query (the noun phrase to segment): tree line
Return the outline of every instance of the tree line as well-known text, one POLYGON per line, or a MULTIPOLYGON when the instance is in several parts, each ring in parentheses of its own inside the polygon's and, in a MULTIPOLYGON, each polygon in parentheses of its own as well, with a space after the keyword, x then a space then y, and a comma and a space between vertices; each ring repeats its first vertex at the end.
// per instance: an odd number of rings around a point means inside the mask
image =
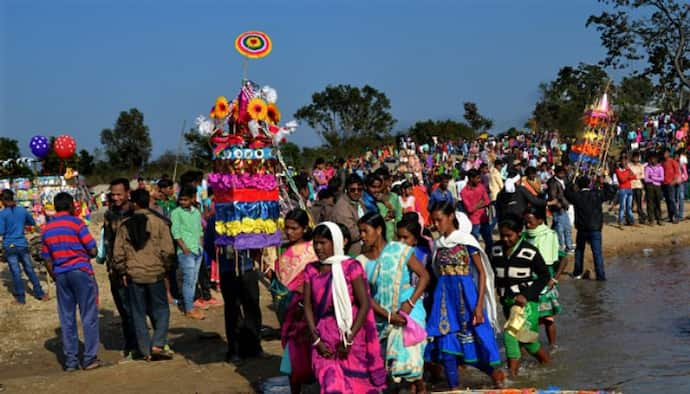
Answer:
MULTIPOLYGON (((580 64, 562 66, 554 79, 539 85, 540 95, 526 124, 521 128, 512 127, 502 132, 513 134, 529 129, 535 131, 557 131, 570 137, 581 131, 583 111, 605 92, 609 92, 619 122, 631 126, 641 123, 646 109, 673 111, 690 109, 690 3, 673 0, 600 0, 608 9, 597 15, 590 15, 585 26, 596 28, 607 55, 597 64, 580 64), (609 70, 631 69, 629 74, 616 83, 610 77, 609 70)), ((294 117, 314 130, 321 137, 322 146, 301 148, 290 141, 281 148, 286 163, 297 168, 308 166, 318 157, 333 159, 359 155, 369 149, 393 142, 401 136, 409 136, 417 141, 428 142, 434 136, 445 139, 471 138, 488 131, 495 132, 492 119, 481 114, 476 103, 469 101, 462 103, 463 119, 421 120, 406 129, 393 130, 397 122, 391 112, 391 103, 386 94, 368 85, 361 87, 340 84, 328 86, 312 95, 311 102, 295 111, 294 117)), ((61 166, 70 166, 97 181, 99 176, 143 174, 154 176, 172 173, 177 162, 180 169, 210 169, 211 155, 208 138, 191 129, 183 134, 186 149, 179 153, 170 149, 151 161, 152 142, 141 111, 134 108, 121 112, 112 128, 103 129, 100 134, 101 146, 92 153, 84 149, 63 164, 52 151, 42 164, 45 172, 56 173, 61 166)), ((19 148, 15 140, 0 137, 0 158, 19 158, 19 148)), ((0 175, 25 174, 31 171, 18 164, 0 168, 0 175)))

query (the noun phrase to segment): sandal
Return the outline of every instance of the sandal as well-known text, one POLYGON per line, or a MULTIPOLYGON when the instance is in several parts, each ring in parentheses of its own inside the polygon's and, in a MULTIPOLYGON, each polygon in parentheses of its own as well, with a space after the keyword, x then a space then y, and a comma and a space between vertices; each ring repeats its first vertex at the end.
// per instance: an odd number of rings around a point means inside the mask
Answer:
POLYGON ((100 368, 102 365, 100 360, 96 360, 87 366, 83 368, 83 370, 88 371, 94 370, 100 368))
POLYGON ((152 348, 151 353, 151 357, 156 359, 169 360, 173 359, 174 355, 174 353, 167 345, 163 348, 152 348))

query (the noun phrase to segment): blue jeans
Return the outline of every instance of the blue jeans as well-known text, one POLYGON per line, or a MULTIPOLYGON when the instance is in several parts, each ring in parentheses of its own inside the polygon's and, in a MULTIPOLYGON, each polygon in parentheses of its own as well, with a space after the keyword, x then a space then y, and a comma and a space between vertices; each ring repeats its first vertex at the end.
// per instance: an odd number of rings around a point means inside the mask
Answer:
POLYGON ((556 232, 558 237, 560 249, 563 250, 567 250, 572 248, 572 232, 570 220, 566 209, 562 209, 552 214, 553 220, 553 228, 556 232))
POLYGON ((580 276, 583 272, 583 261, 586 244, 589 243, 592 251, 596 275, 597 280, 606 280, 604 269, 604 263, 602 249, 602 234, 601 230, 597 231, 582 231, 578 230, 576 237, 575 263, 574 267, 573 276, 580 276))
POLYGON ((666 203, 669 219, 672 223, 678 216, 676 198, 676 185, 667 184, 662 185, 662 190, 666 203))
POLYGON ((14 295, 17 301, 24 304, 26 300, 24 284, 21 274, 22 267, 27 276, 32 283, 34 296, 40 300, 45 294, 40 283, 40 281, 33 268, 30 253, 28 247, 6 246, 4 248, 7 261, 8 261, 14 287, 14 295))
POLYGON ((476 238, 479 243, 480 237, 484 240, 485 246, 485 251, 490 251, 493 244, 491 226, 489 223, 484 223, 480 224, 472 224, 472 230, 471 234, 476 238))
POLYGON ((78 368, 79 364, 78 354, 79 346, 78 330, 76 323, 76 307, 79 306, 81 320, 84 337, 84 345, 83 366, 87 366, 97 360, 97 353, 100 341, 99 334, 98 305, 97 306, 98 290, 96 280, 92 275, 80 270, 73 270, 61 274, 57 274, 55 279, 57 292, 58 313, 61 326, 61 334, 66 368, 78 368))
POLYGON ((622 224, 625 216, 631 225, 634 221, 632 207, 632 189, 619 189, 618 193, 619 207, 618 220, 618 224, 622 224))
POLYGON ((677 212, 677 216, 679 220, 683 220, 684 216, 684 208, 685 192, 686 184, 684 183, 680 183, 680 184, 676 186, 676 194, 677 212))
POLYGON ((192 253, 188 255, 178 252, 177 256, 178 258, 179 269, 182 274, 182 292, 183 304, 185 312, 190 312, 193 308, 194 297, 201 261, 202 263, 202 257, 201 253, 196 254, 192 253))
POLYGON ((169 325, 170 313, 164 281, 162 279, 152 284, 140 284, 133 282, 129 282, 127 288, 130 303, 131 317, 132 318, 139 350, 143 356, 149 356, 151 353, 151 346, 162 348, 167 344, 167 336, 169 325), (148 314, 153 328, 153 337, 150 336, 146 319, 148 314))

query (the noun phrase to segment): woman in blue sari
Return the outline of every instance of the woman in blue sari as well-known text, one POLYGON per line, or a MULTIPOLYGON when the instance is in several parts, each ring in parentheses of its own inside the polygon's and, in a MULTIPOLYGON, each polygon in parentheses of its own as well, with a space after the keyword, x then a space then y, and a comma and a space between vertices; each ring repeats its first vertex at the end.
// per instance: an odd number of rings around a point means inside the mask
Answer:
POLYGON ((427 392, 423 381, 424 363, 423 355, 426 342, 423 337, 417 343, 405 345, 403 328, 409 324, 418 324, 422 330, 425 325, 426 313, 423 305, 422 296, 429 280, 429 276, 425 268, 417 259, 412 248, 403 243, 386 241, 386 226, 383 217, 376 213, 368 213, 359 220, 359 231, 367 252, 357 258, 364 265, 371 290, 373 308, 376 318, 377 327, 389 376, 394 383, 407 382, 412 384, 414 393, 427 392), (412 272, 418 277, 416 286, 411 286, 412 272))
POLYGON ((435 243, 433 262, 434 271, 438 279, 433 298, 433 304, 427 324, 427 331, 431 341, 427 347, 427 360, 432 361, 440 361, 444 366, 448 386, 452 389, 460 387, 457 370, 458 364, 468 364, 476 367, 489 375, 496 386, 501 386, 505 378, 504 372, 500 369, 501 359, 494 332, 499 331, 496 320, 496 303, 493 294, 493 272, 488 258, 474 237, 468 232, 459 230, 460 223, 456 216, 455 206, 448 202, 439 202, 432 207, 431 218, 441 236, 435 243))

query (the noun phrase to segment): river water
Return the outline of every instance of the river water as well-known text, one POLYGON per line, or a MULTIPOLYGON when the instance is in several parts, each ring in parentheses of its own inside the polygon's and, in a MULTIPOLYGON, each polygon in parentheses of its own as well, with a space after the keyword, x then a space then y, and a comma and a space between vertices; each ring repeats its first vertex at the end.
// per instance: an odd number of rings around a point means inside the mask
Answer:
MULTIPOLYGON (((519 377, 506 383, 508 387, 559 388, 563 390, 594 389, 621 391, 625 393, 690 393, 690 248, 666 254, 655 251, 623 258, 611 258, 607 263, 607 283, 584 280, 562 280, 560 289, 563 312, 557 317, 558 347, 552 354, 552 363, 542 367, 528 357, 524 357, 519 377)), ((461 373, 461 385, 472 388, 490 388, 488 377, 469 368, 461 373)), ((276 378, 265 382, 263 388, 266 393, 289 392, 286 379, 276 378)), ((546 342, 542 332, 542 344, 546 342)))

